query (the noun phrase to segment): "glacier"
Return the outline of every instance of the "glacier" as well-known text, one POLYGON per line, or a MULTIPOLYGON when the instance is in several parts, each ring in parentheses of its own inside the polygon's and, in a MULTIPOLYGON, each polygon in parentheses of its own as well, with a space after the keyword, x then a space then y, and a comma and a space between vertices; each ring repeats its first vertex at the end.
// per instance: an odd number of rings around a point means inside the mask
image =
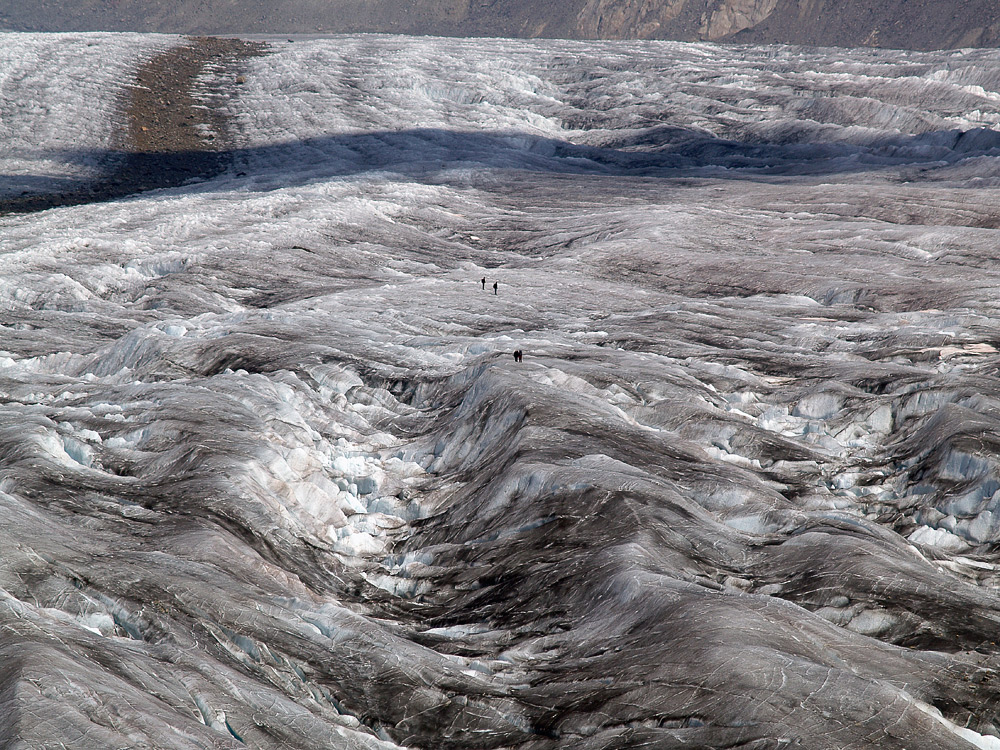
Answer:
POLYGON ((472 40, 371 35, 258 39, 264 53, 202 70, 191 95, 230 124, 219 152, 227 168, 106 200, 59 202, 126 166, 124 102, 142 65, 189 42, 180 36, 97 34, 3 34, 0 54, 0 340, 0 741, 5 747, 278 748, 999 748, 1000 382, 1000 52, 987 50, 920 52, 639 42, 472 40), (50 196, 26 211, 23 197, 50 196))

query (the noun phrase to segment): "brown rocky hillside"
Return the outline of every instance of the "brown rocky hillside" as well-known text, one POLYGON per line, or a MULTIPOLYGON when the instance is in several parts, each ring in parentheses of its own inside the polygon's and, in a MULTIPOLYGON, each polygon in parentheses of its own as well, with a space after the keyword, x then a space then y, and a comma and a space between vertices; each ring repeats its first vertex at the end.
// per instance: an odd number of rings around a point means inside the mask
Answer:
POLYGON ((153 0, 37 0, 28 4, 17 0, 0 0, 0 28, 37 31, 124 30, 204 34, 386 32, 435 35, 594 38, 642 38, 754 43, 796 43, 817 45, 868 46, 922 49, 997 45, 1000 38, 1000 4, 993 0, 568 0, 546 3, 533 0, 153 0))

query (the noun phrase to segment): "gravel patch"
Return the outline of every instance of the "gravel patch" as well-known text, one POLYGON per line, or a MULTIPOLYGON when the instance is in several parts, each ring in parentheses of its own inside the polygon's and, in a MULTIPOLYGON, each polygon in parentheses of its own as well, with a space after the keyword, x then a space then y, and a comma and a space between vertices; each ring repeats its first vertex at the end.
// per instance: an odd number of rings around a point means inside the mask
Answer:
MULTIPOLYGON (((113 165, 102 179, 84 184, 77 189, 56 193, 28 194, 0 201, 0 214, 29 213, 57 207, 108 201, 151 190, 172 187, 218 175, 228 167, 233 146, 228 118, 220 107, 207 105, 204 99, 195 97, 199 76, 210 66, 222 70, 234 88, 242 82, 239 72, 242 61, 266 53, 266 44, 230 38, 195 37, 185 44, 152 57, 137 72, 135 80, 123 96, 122 109, 126 126, 109 156, 113 165)), ((226 92, 220 91, 215 100, 224 99, 226 92)))

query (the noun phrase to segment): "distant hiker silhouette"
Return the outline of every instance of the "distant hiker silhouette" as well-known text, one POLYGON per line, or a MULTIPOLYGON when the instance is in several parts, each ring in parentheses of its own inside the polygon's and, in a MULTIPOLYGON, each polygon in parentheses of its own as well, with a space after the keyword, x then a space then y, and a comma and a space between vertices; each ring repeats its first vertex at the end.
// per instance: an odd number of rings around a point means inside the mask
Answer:
POLYGON ((497 293, 498 287, 498 282, 494 282, 493 285, 494 294, 496 295, 498 292, 497 293))
POLYGON ((522 351, 518 349, 513 352, 513 356, 516 362, 521 362, 523 357, 523 353, 522 351))
POLYGON ((481 282, 483 290, 485 290, 486 286, 486 279, 484 276, 481 280, 481 282))

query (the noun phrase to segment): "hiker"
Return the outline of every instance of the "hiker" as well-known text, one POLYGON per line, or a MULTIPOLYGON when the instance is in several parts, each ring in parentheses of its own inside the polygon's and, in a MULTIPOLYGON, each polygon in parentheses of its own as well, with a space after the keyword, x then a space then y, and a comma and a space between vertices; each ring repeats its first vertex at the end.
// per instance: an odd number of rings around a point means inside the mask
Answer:
POLYGON ((494 294, 496 295, 498 292, 498 282, 494 282, 493 285, 494 294))
POLYGON ((481 280, 481 282, 483 290, 485 290, 486 286, 486 279, 484 276, 481 280))
POLYGON ((522 362, 523 356, 523 352, 519 349, 515 351, 515 358, 516 362, 522 362))

